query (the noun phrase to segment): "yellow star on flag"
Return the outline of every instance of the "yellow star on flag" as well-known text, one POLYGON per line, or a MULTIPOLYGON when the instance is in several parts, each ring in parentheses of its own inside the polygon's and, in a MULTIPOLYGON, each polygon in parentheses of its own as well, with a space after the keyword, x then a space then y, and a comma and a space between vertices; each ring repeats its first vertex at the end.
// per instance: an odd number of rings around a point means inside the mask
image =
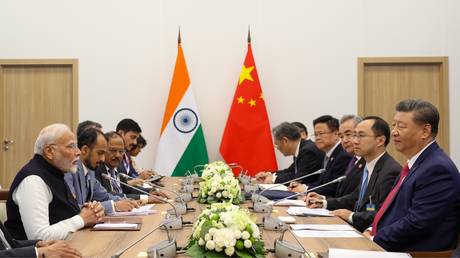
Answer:
POLYGON ((259 97, 260 99, 264 100, 264 97, 262 92, 259 97))
POLYGON ((256 101, 253 99, 252 98, 249 102, 249 104, 252 108, 253 107, 256 105, 256 101))
POLYGON ((238 100, 238 104, 243 104, 245 100, 241 95, 237 100, 238 100))
POLYGON ((239 86, 245 80, 254 81, 252 77, 251 78, 251 73, 254 69, 254 66, 253 66, 246 68, 245 65, 243 65, 242 70, 240 74, 239 82, 239 86))

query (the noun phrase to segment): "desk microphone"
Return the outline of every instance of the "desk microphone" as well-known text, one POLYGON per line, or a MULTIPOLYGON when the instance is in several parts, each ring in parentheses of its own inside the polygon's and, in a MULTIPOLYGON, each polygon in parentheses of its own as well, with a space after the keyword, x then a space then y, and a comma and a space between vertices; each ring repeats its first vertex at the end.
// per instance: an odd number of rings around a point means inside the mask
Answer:
POLYGON ((181 210, 179 209, 174 205, 169 202, 150 193, 139 189, 132 186, 126 183, 116 179, 107 174, 103 173, 102 176, 107 179, 121 184, 125 186, 136 190, 162 202, 166 203, 171 206, 175 216, 174 218, 168 217, 163 223, 167 228, 172 229, 181 229, 183 224, 189 224, 184 222, 183 221, 181 215, 185 213, 180 213, 181 210))
POLYGON ((272 210, 274 205, 282 201, 310 192, 326 186, 332 184, 337 183, 343 181, 346 177, 347 176, 342 176, 340 177, 335 179, 331 181, 321 185, 306 190, 286 197, 276 201, 270 204, 269 203, 255 202, 253 208, 254 212, 260 212, 264 213, 273 211, 272 210))
POLYGON ((275 251, 275 256, 278 257, 285 257, 306 258, 310 258, 312 257, 310 253, 306 250, 291 229, 287 228, 285 229, 284 229, 280 237, 280 238, 275 239, 274 246, 275 251), (283 240, 284 235, 286 231, 290 231, 294 238, 297 242, 301 249, 285 240, 283 240))
MULTIPOLYGON (((253 202, 265 202, 265 203, 269 201, 269 199, 268 199, 261 194, 265 192, 266 191, 277 187, 279 185, 275 185, 262 190, 260 193, 256 194, 254 192, 251 198, 253 202)), ((285 184, 300 180, 311 176, 321 174, 325 172, 326 170, 324 169, 320 169, 316 171, 315 172, 298 177, 282 183, 283 184, 285 184)))
MULTIPOLYGON (((167 232, 168 239, 152 246, 148 249, 148 253, 149 257, 176 257, 177 244, 175 239, 171 237, 168 230, 166 230, 167 232)), ((113 258, 119 258, 123 254, 129 249, 144 239, 158 229, 163 227, 168 228, 164 221, 163 222, 135 241, 128 246, 111 256, 113 258)))

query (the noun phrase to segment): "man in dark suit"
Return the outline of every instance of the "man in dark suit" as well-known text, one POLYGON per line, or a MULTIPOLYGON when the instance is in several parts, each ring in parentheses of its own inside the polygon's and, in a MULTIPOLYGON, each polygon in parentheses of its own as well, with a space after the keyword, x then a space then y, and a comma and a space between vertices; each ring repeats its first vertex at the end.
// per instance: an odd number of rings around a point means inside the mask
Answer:
POLYGON ((50 241, 28 240, 16 240, 12 238, 12 237, 3 225, 3 223, 0 223, 0 257, 68 257, 82 257, 81 253, 77 250, 71 247, 64 241, 50 241))
POLYGON ((394 118, 392 134, 395 148, 406 156, 408 160, 394 186, 374 218, 373 226, 371 231, 375 242, 388 251, 441 251, 455 248, 460 227, 460 173, 450 158, 444 153, 435 140, 438 131, 439 117, 439 112, 431 103, 420 100, 404 100, 397 104, 394 118))
POLYGON ((309 193, 306 198, 309 208, 325 208, 332 210, 332 214, 341 218, 350 223, 358 230, 363 231, 368 228, 372 222, 376 212, 385 199, 402 167, 386 152, 386 147, 390 140, 390 129, 388 124, 381 118, 371 116, 366 118, 355 127, 353 139, 355 153, 363 158, 366 162, 366 166, 364 170, 360 186, 351 193, 342 197, 323 199, 315 193, 309 193))
MULTIPOLYGON (((287 122, 284 122, 273 128, 274 143, 277 149, 285 156, 293 156, 293 163, 287 168, 283 170, 279 170, 275 174, 263 172, 256 175, 258 182, 263 183, 279 183, 281 184, 285 182, 314 172, 321 169, 324 154, 319 150, 311 140, 307 140, 301 139, 299 129, 297 126, 287 122)), ((307 177, 302 180, 303 183, 310 183, 317 179, 317 176, 310 176, 312 177, 307 177)))
POLYGON ((359 185, 361 181, 361 177, 363 169, 364 169, 365 161, 362 157, 355 155, 353 140, 354 129, 358 123, 362 121, 362 118, 354 115, 344 115, 340 121, 339 132, 339 136, 341 140, 342 147, 344 148, 346 152, 353 156, 352 160, 349 163, 345 172, 346 177, 343 181, 338 184, 337 188, 336 197, 340 197, 348 194, 354 191, 359 185))

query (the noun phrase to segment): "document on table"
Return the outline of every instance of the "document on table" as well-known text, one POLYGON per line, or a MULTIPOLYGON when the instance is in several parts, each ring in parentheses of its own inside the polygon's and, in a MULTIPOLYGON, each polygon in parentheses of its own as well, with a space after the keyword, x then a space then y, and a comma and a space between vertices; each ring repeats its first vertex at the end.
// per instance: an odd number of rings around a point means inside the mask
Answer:
POLYGON ((264 190, 270 188, 270 190, 277 190, 286 191, 288 190, 287 186, 286 186, 282 184, 258 184, 259 188, 262 190, 264 190), (274 188, 271 188, 272 187, 274 188))
POLYGON ((312 209, 305 207, 300 207, 290 206, 287 211, 287 212, 289 215, 306 216, 324 216, 331 217, 334 215, 331 215, 329 210, 325 209, 312 209))
POLYGON ((331 231, 323 230, 293 230, 294 234, 300 237, 322 238, 359 238, 363 237, 362 235, 354 231, 344 230, 341 231, 337 230, 329 230, 331 231))
POLYGON ((142 207, 132 209, 132 211, 126 212, 116 212, 108 215, 111 216, 139 216, 148 215, 156 212, 157 211, 151 209, 155 205, 153 204, 148 204, 150 205, 140 206, 142 207))
POLYGON ((387 252, 377 251, 371 251, 355 250, 343 249, 333 248, 329 248, 328 258, 366 258, 370 257, 389 258, 405 258, 412 257, 411 255, 404 253, 387 252))
POLYGON ((292 200, 288 199, 279 202, 273 205, 278 206, 297 206, 306 207, 306 202, 305 202, 301 200, 292 200))
POLYGON ((94 229, 98 230, 109 229, 127 229, 125 230, 132 229, 137 229, 139 226, 139 224, 131 223, 100 223, 102 224, 98 224, 94 225, 94 229))
POLYGON ((332 231, 354 231, 354 228, 347 224, 294 224, 290 227, 294 230, 313 230, 332 231))

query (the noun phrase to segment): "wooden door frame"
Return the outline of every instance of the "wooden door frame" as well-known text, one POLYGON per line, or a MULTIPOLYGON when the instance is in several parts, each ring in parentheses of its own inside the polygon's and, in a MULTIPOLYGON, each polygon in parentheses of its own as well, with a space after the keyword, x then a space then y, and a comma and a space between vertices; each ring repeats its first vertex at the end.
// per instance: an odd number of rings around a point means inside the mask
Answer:
MULTIPOLYGON (((442 99, 449 100, 448 68, 448 56, 441 56, 439 57, 362 57, 358 58, 358 91, 357 95, 358 99, 358 114, 362 116, 364 113, 364 76, 365 66, 369 64, 374 65, 382 64, 386 65, 395 64, 437 64, 440 68, 440 83, 439 94, 442 99)), ((441 101, 439 104, 439 111, 442 115, 445 124, 445 128, 448 139, 444 150, 446 153, 450 153, 450 132, 449 101, 441 101)))
MULTIPOLYGON (((77 127, 79 119, 78 116, 79 112, 78 107, 78 69, 78 59, 0 59, 0 78, 3 78, 3 66, 66 66, 70 66, 72 69, 72 125, 69 125, 72 130, 75 131, 77 127)), ((0 80, 0 101, 4 96, 3 88, 4 89, 2 80, 0 80)), ((0 117, 0 122, 5 118, 0 117)), ((0 132, 2 136, 3 136, 3 132, 0 132)))

